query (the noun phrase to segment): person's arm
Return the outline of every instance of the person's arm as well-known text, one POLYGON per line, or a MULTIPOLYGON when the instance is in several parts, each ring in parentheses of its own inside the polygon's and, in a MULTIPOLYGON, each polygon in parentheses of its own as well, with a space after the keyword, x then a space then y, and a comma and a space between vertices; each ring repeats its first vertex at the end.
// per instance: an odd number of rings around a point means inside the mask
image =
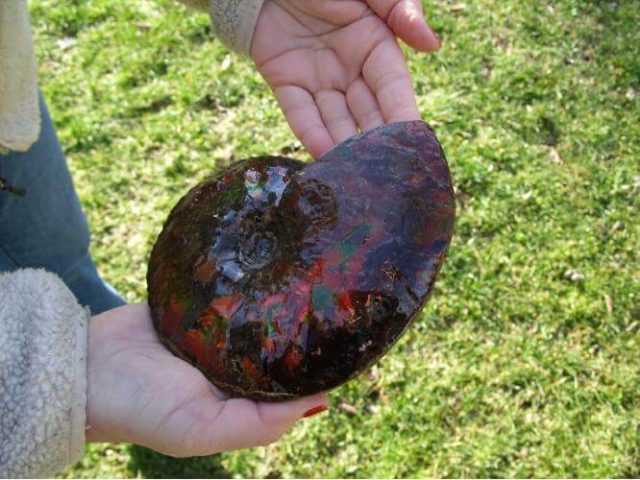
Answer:
POLYGON ((430 52, 440 49, 441 41, 426 22, 421 0, 181 0, 210 13, 214 34, 231 48, 249 55, 273 91, 294 133, 313 157, 318 157, 333 146, 358 133, 391 122, 416 120, 421 118, 409 70, 397 39, 402 40, 417 51, 430 52))
POLYGON ((86 380, 86 359, 88 311, 80 306, 73 295, 57 276, 41 270, 24 270, 0 276, 0 477, 35 477, 50 476, 81 457, 84 451, 85 433, 86 380))
POLYGON ((171 354, 158 342, 146 304, 125 306, 92 318, 57 276, 40 270, 23 270, 0 276, 0 477, 49 477, 83 456, 85 437, 90 441, 137 443, 174 456, 209 455, 223 451, 265 445, 277 440, 299 419, 327 408, 327 395, 320 394, 280 403, 267 403, 227 397, 210 384, 198 370, 171 354))

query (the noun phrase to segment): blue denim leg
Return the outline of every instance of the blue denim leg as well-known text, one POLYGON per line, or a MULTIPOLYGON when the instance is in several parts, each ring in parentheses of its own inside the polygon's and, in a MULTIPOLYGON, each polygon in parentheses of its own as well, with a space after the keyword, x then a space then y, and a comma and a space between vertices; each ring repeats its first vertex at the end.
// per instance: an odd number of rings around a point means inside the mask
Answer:
POLYGON ((93 315, 124 304, 122 297, 109 285, 102 281, 89 254, 90 237, 86 219, 82 211, 66 162, 45 104, 41 97, 42 132, 38 141, 25 153, 12 152, 8 155, 0 155, 0 173, 14 186, 24 187, 27 191, 26 196, 19 197, 0 190, 0 271, 11 271, 20 268, 43 268, 59 275, 76 296, 81 304, 89 306, 93 315))

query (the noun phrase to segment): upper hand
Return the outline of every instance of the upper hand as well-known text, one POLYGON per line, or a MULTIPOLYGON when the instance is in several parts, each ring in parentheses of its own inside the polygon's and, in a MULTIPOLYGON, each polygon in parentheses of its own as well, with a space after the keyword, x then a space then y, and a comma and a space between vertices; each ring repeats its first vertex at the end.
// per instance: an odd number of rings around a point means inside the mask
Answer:
POLYGON ((421 0, 265 0, 253 38, 251 56, 272 89, 295 134, 314 157, 362 130, 370 129, 389 122, 415 120, 420 118, 412 83, 404 56, 397 42, 397 36, 417 50, 432 51, 440 48, 440 41, 424 21, 421 0))
POLYGON ((229 399, 212 385, 198 370, 173 355, 160 344, 153 328, 147 305, 131 305, 112 310, 91 319, 89 326, 87 416, 87 440, 92 441, 127 442, 139 444, 172 456, 202 456, 229 450, 265 445, 276 440, 309 409, 327 404, 327 395, 321 394, 281 403, 256 402, 244 399, 229 399))

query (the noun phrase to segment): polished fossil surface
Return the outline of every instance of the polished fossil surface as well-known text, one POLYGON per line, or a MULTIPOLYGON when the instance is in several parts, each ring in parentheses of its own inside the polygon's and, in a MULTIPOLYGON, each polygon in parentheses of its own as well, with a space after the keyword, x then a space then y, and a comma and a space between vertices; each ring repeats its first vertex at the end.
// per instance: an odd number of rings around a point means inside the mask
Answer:
POLYGON ((281 157, 262 157, 241 161, 194 187, 173 209, 152 252, 148 271, 149 302, 156 330, 165 346, 199 368, 214 385, 232 395, 265 400, 282 400, 333 388, 352 378, 385 353, 422 309, 433 287, 451 239, 455 212, 454 197, 448 165, 433 130, 422 121, 389 124, 351 138, 309 164, 281 157))

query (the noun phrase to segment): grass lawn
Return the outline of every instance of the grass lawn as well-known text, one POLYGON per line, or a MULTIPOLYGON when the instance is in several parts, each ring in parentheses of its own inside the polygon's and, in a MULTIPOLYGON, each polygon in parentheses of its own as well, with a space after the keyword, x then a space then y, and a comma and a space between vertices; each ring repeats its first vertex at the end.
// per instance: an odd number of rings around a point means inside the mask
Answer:
MULTIPOLYGON (((89 445, 85 459, 63 474, 76 477, 195 476, 273 477, 576 476, 639 477, 640 469, 640 54, 638 50, 639 1, 547 0, 427 0, 424 7, 446 43, 438 55, 408 55, 424 118, 435 125, 451 165, 459 205, 455 239, 433 298, 416 323, 388 355, 359 380, 331 392, 331 412, 300 423, 278 445, 199 459, 176 460, 130 445, 89 445)), ((30 2, 44 89, 94 234, 93 253, 103 274, 133 302, 145 301, 146 260, 170 207, 196 182, 233 159, 262 154, 284 154, 306 159, 270 93, 249 62, 234 55, 210 38, 208 19, 168 0, 34 0, 30 2)))

